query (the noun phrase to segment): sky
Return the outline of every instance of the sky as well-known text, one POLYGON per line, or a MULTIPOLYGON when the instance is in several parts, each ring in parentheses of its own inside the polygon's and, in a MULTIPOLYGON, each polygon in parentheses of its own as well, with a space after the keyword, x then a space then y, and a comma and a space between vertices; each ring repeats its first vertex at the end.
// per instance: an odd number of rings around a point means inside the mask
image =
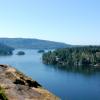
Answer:
POLYGON ((100 0, 0 0, 0 37, 7 37, 14 38, 12 37, 23 38, 35 38, 39 39, 55 41, 62 42, 69 44, 80 45, 100 45, 100 0))

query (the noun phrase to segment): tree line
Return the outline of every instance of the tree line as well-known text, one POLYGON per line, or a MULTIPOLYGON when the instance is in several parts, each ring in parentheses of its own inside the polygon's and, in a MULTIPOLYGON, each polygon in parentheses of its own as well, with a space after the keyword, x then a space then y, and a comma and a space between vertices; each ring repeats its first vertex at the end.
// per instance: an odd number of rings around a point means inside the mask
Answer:
POLYGON ((13 53, 14 48, 8 46, 0 43, 0 55, 12 55, 13 53))
POLYGON ((75 47, 69 48, 59 49, 52 51, 50 51, 46 53, 44 53, 42 57, 43 63, 48 64, 58 65, 63 66, 68 66, 66 65, 75 66, 87 66, 85 65, 89 66, 87 65, 94 66, 100 66, 100 46, 85 46, 83 47, 75 47))

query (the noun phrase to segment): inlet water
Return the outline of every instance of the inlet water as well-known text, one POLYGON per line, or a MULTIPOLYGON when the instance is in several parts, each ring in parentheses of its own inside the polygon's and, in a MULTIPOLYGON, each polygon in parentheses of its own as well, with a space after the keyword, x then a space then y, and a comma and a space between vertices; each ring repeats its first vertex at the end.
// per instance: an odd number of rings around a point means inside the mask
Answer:
POLYGON ((68 71, 65 69, 60 68, 60 69, 54 66, 48 66, 42 63, 42 54, 37 52, 37 50, 23 50, 26 54, 22 56, 19 56, 15 54, 19 51, 21 50, 15 50, 14 53, 14 55, 10 56, 0 56, 0 63, 3 64, 8 64, 16 68, 40 83, 42 86, 50 91, 61 98, 63 100, 100 100, 100 72, 95 72, 91 73, 85 72, 68 71))

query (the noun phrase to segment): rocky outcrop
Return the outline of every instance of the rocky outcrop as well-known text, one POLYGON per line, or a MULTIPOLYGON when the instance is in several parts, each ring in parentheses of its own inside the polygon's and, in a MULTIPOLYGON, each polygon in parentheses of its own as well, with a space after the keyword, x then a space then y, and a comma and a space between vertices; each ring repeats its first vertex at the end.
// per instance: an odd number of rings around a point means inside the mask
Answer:
POLYGON ((14 68, 10 67, 12 66, 4 65, 0 65, 0 85, 5 91, 5 95, 7 96, 8 100, 59 100, 59 98, 55 96, 51 93, 43 88, 39 83, 26 76, 22 73, 18 71, 14 68))

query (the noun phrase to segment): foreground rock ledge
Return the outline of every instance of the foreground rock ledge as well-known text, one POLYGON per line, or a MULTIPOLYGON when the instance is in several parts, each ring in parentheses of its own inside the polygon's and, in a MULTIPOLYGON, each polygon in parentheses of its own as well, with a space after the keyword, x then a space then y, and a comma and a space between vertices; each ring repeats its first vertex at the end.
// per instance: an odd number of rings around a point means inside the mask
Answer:
POLYGON ((0 65, 0 86, 4 88, 6 96, 8 97, 8 100, 59 100, 59 98, 53 95, 53 94, 46 90, 42 88, 42 86, 38 83, 30 78, 26 76, 22 73, 18 71, 14 68, 10 67, 12 66, 4 65, 0 65))

